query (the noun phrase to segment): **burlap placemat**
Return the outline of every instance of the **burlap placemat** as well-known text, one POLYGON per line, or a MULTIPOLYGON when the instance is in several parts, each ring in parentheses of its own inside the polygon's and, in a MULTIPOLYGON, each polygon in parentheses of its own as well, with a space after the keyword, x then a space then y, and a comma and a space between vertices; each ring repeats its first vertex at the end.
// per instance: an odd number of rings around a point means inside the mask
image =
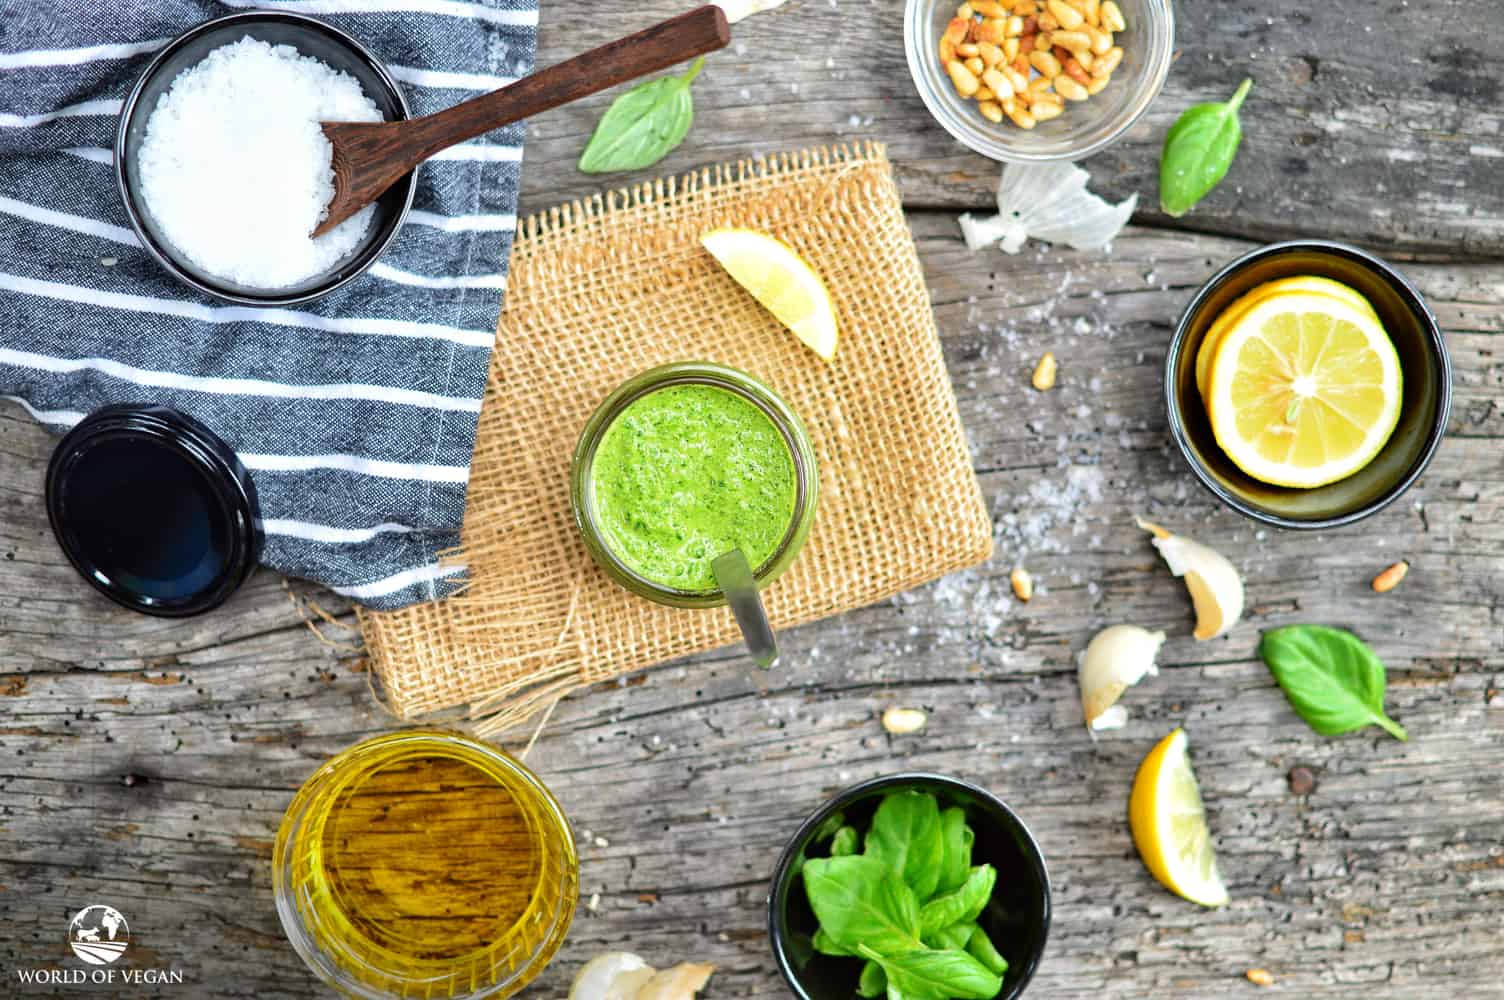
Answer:
MULTIPOLYGON (((575 441, 590 413, 617 384, 648 367, 677 360, 712 360, 745 369, 772 385, 804 419, 819 457, 821 490, 814 530, 797 562, 764 595, 774 625, 786 627, 863 606, 990 557, 991 525, 971 464, 918 260, 883 148, 868 147, 816 150, 729 165, 553 209, 520 225, 478 434, 461 549, 452 557, 468 567, 470 585, 448 600, 393 612, 360 612, 372 668, 390 709, 404 719, 449 710, 485 736, 510 728, 572 690, 668 659, 740 641, 729 611, 662 608, 618 587, 593 565, 570 518, 567 477, 575 441), (838 307, 842 333, 837 359, 828 365, 803 347, 735 283, 697 243, 702 232, 721 225, 751 227, 773 233, 793 246, 823 275, 838 307)), ((799 671, 798 661, 786 660, 779 670, 799 671)))

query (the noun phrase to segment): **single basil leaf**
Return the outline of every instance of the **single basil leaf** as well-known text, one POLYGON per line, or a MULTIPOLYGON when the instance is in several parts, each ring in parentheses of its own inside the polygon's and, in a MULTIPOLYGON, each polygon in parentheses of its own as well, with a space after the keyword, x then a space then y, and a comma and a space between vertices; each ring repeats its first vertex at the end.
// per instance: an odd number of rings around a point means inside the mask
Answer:
POLYGON ((1184 111, 1168 132, 1163 149, 1160 167, 1160 198, 1162 211, 1173 217, 1184 215, 1223 179, 1235 157, 1241 141, 1241 129, 1238 112, 1252 85, 1252 79, 1245 79, 1229 101, 1199 104, 1184 111))
POLYGON ((832 838, 845 824, 844 813, 837 811, 822 822, 810 839, 809 843, 816 844, 832 838))
POLYGON ((887 979, 882 967, 873 961, 869 960, 864 964, 857 988, 858 995, 864 998, 876 998, 881 997, 887 992, 887 979))
POLYGON ((1005 975, 1009 966, 1007 959, 999 953, 984 930, 979 925, 972 925, 970 936, 965 945, 965 950, 996 975, 1001 976, 1005 975))
POLYGON ((988 863, 972 869, 965 883, 954 892, 939 896, 923 906, 920 912, 920 926, 921 934, 931 933, 958 923, 970 923, 978 917, 991 897, 996 878, 996 870, 988 863))
POLYGON ((811 941, 813 950, 821 954, 836 957, 851 957, 856 955, 856 951, 844 947, 835 943, 824 929, 820 928, 816 932, 811 941))
POLYGON ((922 940, 928 947, 938 950, 964 950, 970 937, 974 924, 955 924, 927 933, 922 933, 922 940))
POLYGON ((857 854, 859 845, 859 836, 855 828, 848 826, 842 826, 833 837, 829 856, 834 857, 848 856, 857 854))
POLYGON ((918 931, 918 905, 913 892, 906 883, 890 874, 884 861, 864 856, 810 859, 804 867, 804 881, 810 904, 828 941, 839 948, 854 949, 861 943, 886 954, 917 950, 923 947, 918 931))
POLYGON ((952 892, 964 883, 969 874, 971 850, 974 842, 974 833, 967 824, 964 810, 958 807, 952 807, 941 812, 942 868, 936 891, 940 893, 952 892))
POLYGON ((865 855, 881 860, 910 886, 918 899, 928 899, 934 892, 939 881, 942 858, 940 819, 937 801, 933 795, 916 791, 903 791, 887 795, 876 811, 866 837, 865 855))
POLYGON ((1385 667, 1369 647, 1349 631, 1321 626, 1300 625, 1278 628, 1264 634, 1258 651, 1296 711, 1317 733, 1334 737, 1375 723, 1400 740, 1408 740, 1407 731, 1384 714, 1385 667))
POLYGON ((890 992, 896 988, 907 1000, 990 1000, 1002 990, 1002 980, 967 952, 956 950, 930 950, 883 956, 864 945, 858 951, 865 957, 880 964, 887 977, 890 992))
POLYGON ((704 58, 700 56, 682 76, 662 77, 636 85, 613 101, 599 122, 579 160, 578 169, 585 173, 601 173, 642 169, 658 162, 682 142, 693 121, 693 99, 689 87, 703 66, 704 58))

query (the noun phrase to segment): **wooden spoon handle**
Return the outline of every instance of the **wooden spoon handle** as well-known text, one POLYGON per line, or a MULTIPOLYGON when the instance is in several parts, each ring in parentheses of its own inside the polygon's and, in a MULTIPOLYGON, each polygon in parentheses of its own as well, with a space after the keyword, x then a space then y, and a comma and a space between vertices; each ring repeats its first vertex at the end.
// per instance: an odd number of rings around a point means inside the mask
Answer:
POLYGON ((445 110, 405 124, 411 131, 412 166, 444 149, 519 120, 725 47, 730 41, 730 27, 720 6, 706 5, 577 56, 490 93, 472 99, 445 110))

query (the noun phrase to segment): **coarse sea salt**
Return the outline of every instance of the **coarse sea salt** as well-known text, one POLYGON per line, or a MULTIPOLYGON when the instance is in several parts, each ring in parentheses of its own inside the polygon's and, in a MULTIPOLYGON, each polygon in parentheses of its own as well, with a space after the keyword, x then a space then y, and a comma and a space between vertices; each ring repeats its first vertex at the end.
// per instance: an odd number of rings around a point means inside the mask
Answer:
POLYGON ((262 290, 286 289, 327 271, 352 252, 370 228, 375 206, 369 206, 315 241, 310 236, 333 196, 332 145, 319 128, 319 121, 382 121, 382 113, 353 77, 285 45, 273 45, 248 37, 216 49, 177 77, 151 114, 138 160, 142 196, 160 231, 176 250, 208 274, 244 287, 262 290))

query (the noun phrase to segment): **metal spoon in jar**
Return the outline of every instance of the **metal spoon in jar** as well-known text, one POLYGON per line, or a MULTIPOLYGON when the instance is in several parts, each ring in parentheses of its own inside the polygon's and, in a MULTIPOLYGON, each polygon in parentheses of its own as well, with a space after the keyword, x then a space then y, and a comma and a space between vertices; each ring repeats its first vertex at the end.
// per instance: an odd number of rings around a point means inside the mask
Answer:
POLYGON ((731 34, 726 15, 719 6, 704 6, 670 19, 435 114, 404 121, 368 123, 324 122, 320 125, 333 146, 334 195, 325 217, 311 235, 319 237, 375 200, 420 163, 447 148, 522 119, 727 46, 731 34))
POLYGON ((753 661, 762 669, 770 669, 777 665, 779 657, 775 636, 761 601, 752 569, 744 553, 738 547, 717 557, 712 563, 712 572, 721 590, 725 594, 753 661))

